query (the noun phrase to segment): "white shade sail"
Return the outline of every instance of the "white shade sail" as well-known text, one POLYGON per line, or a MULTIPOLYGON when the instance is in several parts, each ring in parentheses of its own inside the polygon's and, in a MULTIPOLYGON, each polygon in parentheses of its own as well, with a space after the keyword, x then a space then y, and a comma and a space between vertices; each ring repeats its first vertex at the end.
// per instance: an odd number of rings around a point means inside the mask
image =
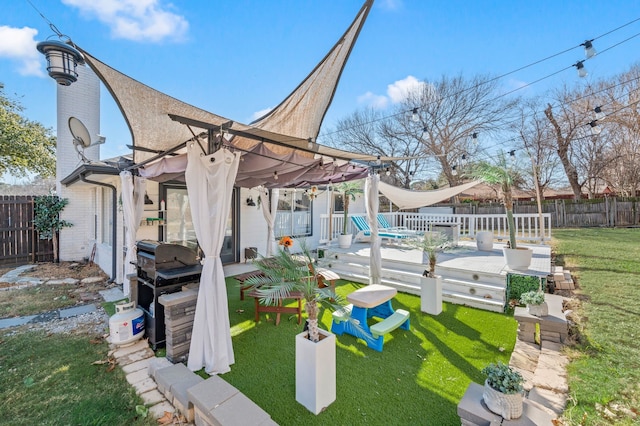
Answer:
POLYGON ((410 209, 429 206, 450 198, 480 183, 479 180, 464 184, 452 187, 429 191, 415 191, 397 187, 381 182, 379 184, 379 191, 395 204, 400 209, 410 209))

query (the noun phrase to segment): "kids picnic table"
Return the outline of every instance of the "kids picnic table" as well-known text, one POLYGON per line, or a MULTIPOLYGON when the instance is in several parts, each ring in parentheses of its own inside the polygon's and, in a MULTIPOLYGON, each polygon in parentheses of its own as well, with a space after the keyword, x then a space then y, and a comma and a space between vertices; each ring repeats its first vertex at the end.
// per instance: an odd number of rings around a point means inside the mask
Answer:
POLYGON ((351 304, 333 313, 333 321, 331 331, 335 334, 340 335, 347 333, 364 340, 371 349, 382 351, 384 340, 384 335, 398 328, 409 330, 410 324, 408 311, 402 309, 394 310, 391 304, 391 299, 398 293, 395 288, 379 284, 373 284, 361 288, 348 295, 347 300, 351 304), (369 328, 367 319, 372 317, 383 319, 369 328), (353 323, 357 321, 358 327, 353 323))

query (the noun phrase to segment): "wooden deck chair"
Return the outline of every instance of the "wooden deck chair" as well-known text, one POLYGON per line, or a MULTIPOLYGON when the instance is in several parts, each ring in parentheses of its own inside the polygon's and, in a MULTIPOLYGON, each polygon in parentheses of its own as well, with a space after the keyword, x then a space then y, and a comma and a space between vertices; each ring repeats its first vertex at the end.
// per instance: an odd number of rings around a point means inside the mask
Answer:
MULTIPOLYGON (((365 217, 361 216, 354 216, 356 215, 350 217, 358 230, 358 232, 355 237, 355 241, 369 241, 371 234, 371 230, 367 221, 365 217)), ((391 230, 379 229, 378 234, 379 238, 385 239, 391 241, 403 240, 409 237, 410 235, 405 233, 397 232, 391 230)))

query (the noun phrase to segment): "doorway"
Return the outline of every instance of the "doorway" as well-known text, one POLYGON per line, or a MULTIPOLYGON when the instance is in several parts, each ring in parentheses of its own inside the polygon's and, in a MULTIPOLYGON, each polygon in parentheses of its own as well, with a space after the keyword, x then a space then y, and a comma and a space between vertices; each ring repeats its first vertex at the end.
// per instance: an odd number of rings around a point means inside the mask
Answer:
MULTIPOLYGON (((185 184, 175 183, 162 183, 160 187, 160 199, 164 202, 165 210, 160 212, 163 222, 159 229, 159 241, 183 245, 198 251, 198 244, 193 225, 187 189, 185 184)), ((234 188, 232 197, 231 210, 227 219, 225 230, 225 235, 220 256, 223 264, 235 263, 239 262, 239 206, 238 202, 239 196, 239 188, 234 188)))

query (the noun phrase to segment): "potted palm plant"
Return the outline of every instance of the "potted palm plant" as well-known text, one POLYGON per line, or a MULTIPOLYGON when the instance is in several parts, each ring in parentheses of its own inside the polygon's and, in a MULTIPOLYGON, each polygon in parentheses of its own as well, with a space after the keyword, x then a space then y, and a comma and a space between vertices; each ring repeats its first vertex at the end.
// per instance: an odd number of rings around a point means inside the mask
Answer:
POLYGON ((314 264, 314 260, 305 241, 300 241, 301 253, 295 254, 283 249, 278 250, 274 257, 260 259, 255 263, 263 274, 249 279, 245 282, 258 292, 260 302, 269 305, 276 305, 293 293, 299 293, 304 303, 304 308, 307 315, 307 325, 304 331, 296 336, 296 400, 312 412, 318 414, 336 399, 336 362, 335 335, 318 327, 318 316, 321 305, 332 310, 341 309, 343 301, 330 287, 318 288, 318 277, 314 264))
POLYGON ((423 251, 423 262, 428 262, 429 269, 424 271, 421 281, 421 311, 433 315, 439 315, 442 311, 442 277, 435 274, 435 269, 438 251, 444 249, 449 245, 449 241, 446 235, 440 232, 426 232, 423 237, 412 241, 410 243, 423 251))
POLYGON ((548 306, 545 300, 545 296, 543 292, 538 290, 539 291, 532 291, 526 292, 521 294, 520 301, 521 303, 526 305, 528 310, 529 314, 540 317, 548 315, 548 306))
POLYGON ((491 363, 480 371, 487 376, 484 386, 483 393, 483 399, 488 408, 493 412, 500 415, 506 420, 517 419, 522 415, 523 407, 522 393, 524 380, 521 374, 499 360, 497 363, 491 363))
POLYGON ((525 270, 529 268, 532 256, 532 250, 528 248, 518 247, 515 236, 515 223, 513 213, 513 187, 522 180, 521 176, 516 167, 508 162, 505 153, 501 152, 496 156, 495 162, 482 161, 476 164, 472 170, 472 176, 476 179, 480 180, 490 185, 500 185, 502 200, 505 207, 509 237, 509 247, 502 248, 507 265, 510 269, 517 270, 525 270))
POLYGON ((351 201, 355 201, 357 193, 362 193, 362 186, 360 181, 348 181, 336 185, 335 190, 342 195, 343 201, 343 228, 341 233, 338 238, 338 243, 340 248, 349 248, 352 241, 352 234, 348 232, 349 226, 349 206, 351 201))

